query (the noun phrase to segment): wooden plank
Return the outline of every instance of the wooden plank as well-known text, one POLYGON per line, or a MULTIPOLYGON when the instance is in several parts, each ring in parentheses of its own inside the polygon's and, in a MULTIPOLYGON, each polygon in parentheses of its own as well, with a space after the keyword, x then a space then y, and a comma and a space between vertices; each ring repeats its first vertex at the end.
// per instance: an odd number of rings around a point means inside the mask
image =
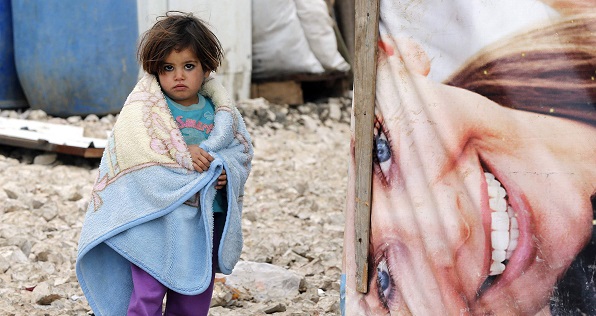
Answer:
POLYGON ((84 129, 81 127, 28 120, 5 118, 0 118, 0 144, 12 146, 80 156, 87 158, 100 158, 103 153, 103 149, 106 145, 108 139, 103 139, 84 137, 84 129))
POLYGON ((276 81, 257 83, 251 83, 251 98, 257 98, 261 97, 275 104, 288 104, 295 105, 304 103, 303 93, 300 83, 289 80, 287 81, 276 81))
POLYGON ((80 156, 86 158, 101 158, 103 154, 104 148, 83 148, 70 146, 60 145, 55 145, 52 149, 52 151, 58 153, 63 154, 80 156))
POLYGON ((299 73, 279 75, 272 76, 264 78, 252 78, 252 83, 260 83, 276 81, 297 81, 301 82, 308 81, 325 81, 332 80, 340 78, 345 78, 349 77, 350 73, 349 72, 333 71, 328 71, 319 74, 317 73, 299 73))
POLYGON ((355 183, 356 187, 355 198, 355 240, 356 286, 357 291, 364 293, 368 292, 368 255, 370 226, 371 184, 373 141, 374 108, 375 100, 377 47, 378 38, 379 0, 355 0, 355 47, 354 70, 354 103, 353 108, 355 123, 355 183))

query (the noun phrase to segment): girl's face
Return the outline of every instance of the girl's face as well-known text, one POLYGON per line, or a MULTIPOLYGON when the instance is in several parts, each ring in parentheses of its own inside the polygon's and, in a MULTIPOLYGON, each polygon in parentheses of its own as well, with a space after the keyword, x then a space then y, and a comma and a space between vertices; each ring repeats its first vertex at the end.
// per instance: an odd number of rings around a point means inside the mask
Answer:
POLYGON ((446 314, 535 314, 546 306, 555 283, 587 241, 592 232, 592 211, 590 199, 596 185, 596 129, 563 119, 504 108, 485 98, 465 90, 432 82, 425 77, 429 69, 428 59, 420 48, 407 40, 396 45, 392 38, 382 38, 377 77, 377 100, 375 130, 375 151, 369 260, 369 291, 365 296, 355 293, 346 300, 348 307, 374 315, 385 313, 423 315, 446 314))
POLYGON ((176 102, 184 106, 187 106, 198 103, 198 93, 203 83, 204 79, 209 76, 210 71, 204 72, 201 64, 196 55, 190 49, 186 48, 177 52, 174 48, 165 59, 163 67, 158 75, 159 81, 163 91, 169 97, 176 102))

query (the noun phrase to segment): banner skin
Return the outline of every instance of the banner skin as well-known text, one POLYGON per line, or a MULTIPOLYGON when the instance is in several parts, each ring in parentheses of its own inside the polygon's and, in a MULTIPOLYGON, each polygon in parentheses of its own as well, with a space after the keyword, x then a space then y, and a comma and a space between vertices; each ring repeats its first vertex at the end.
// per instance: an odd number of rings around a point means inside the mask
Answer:
POLYGON ((380 13, 375 112, 370 240, 368 256, 368 293, 356 291, 354 216, 355 196, 353 143, 358 136, 353 133, 347 199, 341 301, 342 314, 351 315, 596 315, 594 212, 596 193, 596 0, 570 1, 560 0, 381 0, 380 13))

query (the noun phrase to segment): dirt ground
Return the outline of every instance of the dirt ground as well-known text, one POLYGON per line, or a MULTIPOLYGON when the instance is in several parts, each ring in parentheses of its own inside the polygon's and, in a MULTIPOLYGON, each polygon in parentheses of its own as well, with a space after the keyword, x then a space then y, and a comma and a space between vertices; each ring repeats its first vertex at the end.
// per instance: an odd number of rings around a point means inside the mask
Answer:
MULTIPOLYGON (((270 105, 262 98, 239 103, 252 137, 255 151, 251 174, 246 186, 243 218, 244 248, 241 260, 248 262, 267 263, 300 275, 301 283, 298 293, 283 299, 262 298, 257 300, 249 295, 226 296, 226 287, 217 286, 209 315, 339 315, 339 280, 341 272, 344 215, 349 139, 349 112, 351 100, 341 98, 295 106, 270 105)), ((91 311, 77 281, 74 270, 79 234, 100 160, 61 155, 0 145, 0 227, 0 315, 90 315, 91 311)), ((92 115, 87 117, 53 118, 40 111, 15 111, 3 110, 0 116, 53 122, 84 127, 88 136, 103 137, 117 119, 113 116, 99 117, 92 115)))

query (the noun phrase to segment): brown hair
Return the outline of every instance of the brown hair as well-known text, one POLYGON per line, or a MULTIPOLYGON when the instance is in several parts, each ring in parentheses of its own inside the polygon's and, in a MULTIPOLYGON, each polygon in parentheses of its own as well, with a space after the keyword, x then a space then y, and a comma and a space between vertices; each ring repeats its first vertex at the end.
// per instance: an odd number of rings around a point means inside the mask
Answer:
POLYGON ((596 36, 592 33, 596 28, 596 14, 570 17, 553 24, 518 35, 484 50, 476 56, 458 72, 446 81, 447 84, 463 88, 480 94, 504 106, 529 111, 560 116, 596 125, 596 36))
POLYGON ((192 13, 186 13, 175 11, 168 11, 166 15, 158 18, 158 20, 151 29, 144 33, 140 42, 137 55, 143 70, 151 74, 157 75, 163 72, 163 66, 166 58, 172 50, 180 51, 189 48, 198 58, 204 71, 215 71, 221 63, 223 56, 223 52, 221 44, 215 35, 209 29, 203 21, 193 16, 192 13))

